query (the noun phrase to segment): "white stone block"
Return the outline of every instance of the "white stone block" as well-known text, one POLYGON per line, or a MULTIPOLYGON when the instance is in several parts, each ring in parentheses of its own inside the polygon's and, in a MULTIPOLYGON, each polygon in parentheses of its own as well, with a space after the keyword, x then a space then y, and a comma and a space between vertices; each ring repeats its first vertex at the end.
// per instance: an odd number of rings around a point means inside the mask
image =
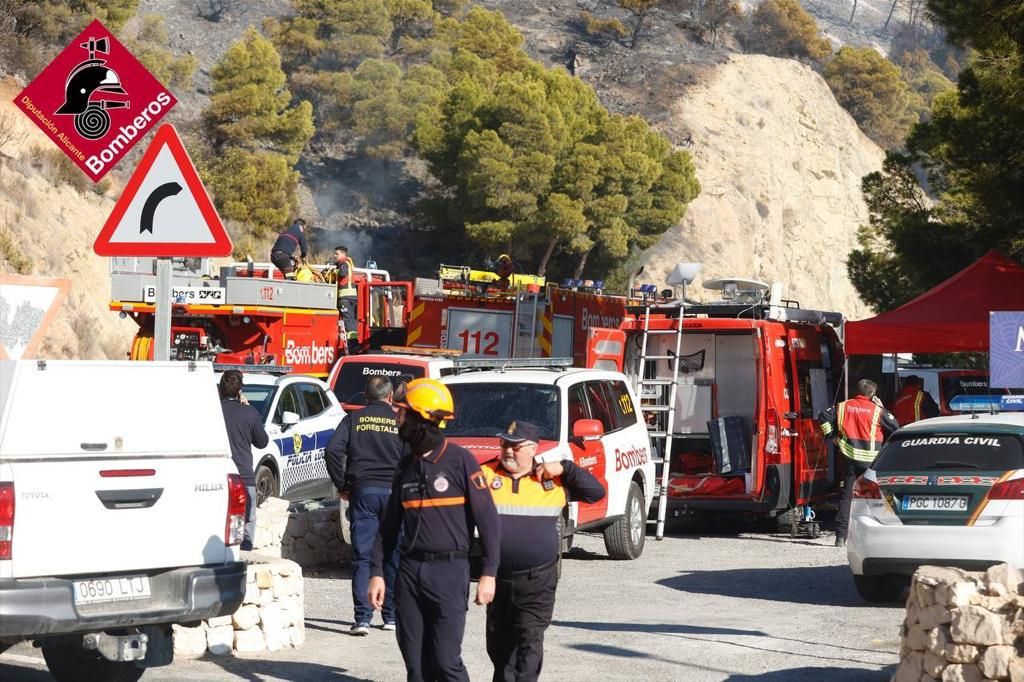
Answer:
POLYGON ((186 627, 176 624, 172 625, 173 643, 173 649, 175 657, 197 657, 203 655, 207 647, 206 631, 204 627, 200 626, 196 627, 186 627))
POLYGON ((268 497, 258 508, 257 513, 286 513, 290 503, 283 499, 275 497, 268 497))
POLYGON ((276 603, 271 603, 259 609, 261 626, 266 634, 273 630, 283 630, 281 607, 276 603))
POLYGON ((952 617, 952 613, 947 607, 936 604, 919 610, 919 627, 926 631, 933 629, 941 625, 950 623, 952 617))
POLYGON ((1024 682, 1024 657, 1017 657, 1009 664, 1009 676, 1010 682, 1024 682))
POLYGON ((258 604, 259 598, 260 590, 255 581, 247 583, 243 600, 243 605, 258 604))
POLYGON ((893 678, 893 682, 919 682, 920 678, 923 673, 923 664, 924 656, 919 652, 911 652, 908 656, 901 660, 899 665, 893 678))
POLYGON ((956 643, 987 646, 1002 643, 1002 622, 999 616, 978 606, 969 605, 958 608, 953 614, 950 626, 950 636, 956 643))
POLYGON ((256 577, 256 583, 261 590, 272 587, 273 574, 269 566, 259 566, 256 577))
POLYGON ((239 630, 246 630, 259 624, 260 620, 259 608, 254 604, 245 604, 236 611, 232 617, 232 622, 235 628, 239 630))
POLYGON ((928 638, 926 631, 916 626, 912 626, 908 631, 905 637, 906 643, 911 650, 918 651, 923 651, 927 648, 928 638))
POLYGON ((985 586, 990 589, 996 585, 1000 585, 1005 588, 1008 593, 1024 593, 1024 571, 1006 564, 999 564, 988 569, 985 574, 985 586))
POLYGON ((254 653, 266 650, 266 642, 263 632, 257 627, 244 630, 239 630, 234 632, 234 647, 236 652, 241 653, 254 653))
POLYGON ((223 626, 211 627, 206 631, 207 639, 207 648, 210 653, 216 655, 225 655, 231 653, 234 640, 234 628, 229 624, 223 626))
POLYGON ((941 678, 942 682, 983 682, 983 677, 981 672, 977 665, 971 664, 954 664, 947 667, 943 672, 941 678))
POLYGON ((301 647, 305 642, 304 626, 300 625, 296 625, 288 629, 289 639, 290 637, 291 646, 297 648, 301 647))
POLYGON ((280 629, 264 629, 264 634, 266 641, 268 651, 273 652, 277 651, 283 648, 291 646, 291 640, 289 632, 282 628, 280 629))
POLYGON ((209 628, 214 628, 226 626, 231 625, 232 621, 232 615, 226 615, 208 619, 206 622, 209 628))
POLYGON ((927 651, 924 657, 924 673, 933 679, 939 679, 943 670, 946 666, 947 662, 944 657, 932 651, 927 651))
POLYGON ((1015 648, 1011 646, 1001 645, 989 647, 982 653, 978 660, 978 666, 986 678, 1002 680, 1009 676, 1009 666, 1016 654, 1015 648))
POLYGON ((260 607, 264 607, 274 602, 274 598, 272 589, 268 588, 260 591, 259 599, 258 604, 260 607))

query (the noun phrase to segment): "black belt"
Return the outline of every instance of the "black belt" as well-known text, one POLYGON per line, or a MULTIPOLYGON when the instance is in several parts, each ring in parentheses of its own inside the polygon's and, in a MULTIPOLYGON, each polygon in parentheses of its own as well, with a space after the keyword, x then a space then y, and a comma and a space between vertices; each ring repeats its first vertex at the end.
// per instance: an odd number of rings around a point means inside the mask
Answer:
POLYGON ((438 552, 433 552, 413 551, 405 553, 402 557, 423 562, 432 562, 449 561, 464 560, 468 559, 468 551, 461 551, 438 552))
POLYGON ((557 565, 558 561, 557 558, 547 563, 539 566, 516 570, 509 570, 499 569, 498 573, 498 577, 504 579, 524 577, 534 577, 549 571, 557 565))

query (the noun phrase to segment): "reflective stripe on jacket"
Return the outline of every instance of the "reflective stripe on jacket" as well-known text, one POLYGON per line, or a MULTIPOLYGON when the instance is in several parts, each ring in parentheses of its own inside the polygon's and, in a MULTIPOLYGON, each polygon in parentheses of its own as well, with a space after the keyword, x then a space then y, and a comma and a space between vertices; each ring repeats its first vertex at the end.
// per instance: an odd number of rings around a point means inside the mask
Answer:
POLYGON ((823 413, 821 417, 821 430, 826 437, 835 437, 838 449, 845 457, 859 462, 870 463, 874 460, 885 438, 898 427, 898 423, 893 415, 864 396, 856 396, 823 413))

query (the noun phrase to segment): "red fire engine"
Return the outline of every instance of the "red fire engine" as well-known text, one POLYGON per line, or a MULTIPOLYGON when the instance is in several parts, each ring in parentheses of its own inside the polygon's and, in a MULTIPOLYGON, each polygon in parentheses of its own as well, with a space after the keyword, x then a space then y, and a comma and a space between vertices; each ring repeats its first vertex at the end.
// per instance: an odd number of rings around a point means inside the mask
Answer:
MULTIPOLYGON (((438 278, 417 278, 415 282, 392 281, 387 270, 356 268, 357 307, 357 340, 347 342, 339 322, 335 284, 312 281, 288 281, 269 263, 236 263, 221 268, 217 277, 210 277, 208 260, 176 259, 172 285, 171 358, 183 360, 210 360, 226 363, 289 365, 296 372, 326 377, 336 360, 349 352, 362 353, 388 345, 460 350, 463 357, 574 357, 579 365, 585 360, 587 332, 592 327, 617 326, 624 316, 628 298, 602 294, 600 282, 569 281, 561 287, 546 283, 542 277, 510 274, 503 276, 462 266, 441 266, 438 278)), ((153 358, 155 277, 152 259, 121 258, 113 260, 111 308, 140 325, 129 355, 131 359, 144 360, 153 358)), ((328 272, 329 266, 310 266, 311 273, 328 272)))
POLYGON ((681 297, 673 302, 652 297, 641 305, 630 306, 619 329, 592 329, 587 366, 619 369, 635 380, 657 457, 659 485, 658 537, 662 536, 666 514, 727 512, 779 518, 779 525, 795 532, 802 522, 814 517, 805 508, 836 493, 840 464, 819 431, 816 416, 835 402, 840 388, 845 357, 835 328, 842 324, 841 314, 801 309, 796 302, 781 300, 781 285, 772 286, 748 280, 724 279, 704 281, 705 289, 722 289, 724 301, 698 304, 681 297))

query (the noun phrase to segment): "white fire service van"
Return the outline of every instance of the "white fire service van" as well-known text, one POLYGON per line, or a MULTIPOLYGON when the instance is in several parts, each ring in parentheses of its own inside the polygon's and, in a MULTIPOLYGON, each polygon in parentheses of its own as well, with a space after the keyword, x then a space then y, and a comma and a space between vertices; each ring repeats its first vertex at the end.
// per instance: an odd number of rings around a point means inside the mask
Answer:
POLYGON ((0 650, 25 639, 39 646, 56 680, 137 680, 147 666, 169 665, 173 656, 170 625, 230 614, 241 604, 247 571, 238 554, 245 518, 245 492, 232 461, 211 365, 204 362, 0 361, 0 650))
MULTIPOLYGON (((609 555, 616 559, 637 559, 644 549, 646 520, 655 488, 655 471, 646 425, 639 416, 639 401, 624 374, 605 370, 569 368, 570 360, 548 359, 549 368, 535 368, 545 360, 522 360, 535 367, 507 367, 503 369, 465 372, 442 379, 452 392, 456 414, 445 430, 447 438, 471 451, 481 463, 495 459, 499 452, 499 437, 513 420, 528 421, 538 426, 542 434, 537 457, 544 462, 569 459, 594 475, 608 491, 605 498, 595 503, 570 502, 564 518, 567 544, 576 530, 602 530, 609 555)), ((493 364, 489 361, 457 360, 455 365, 468 369, 474 362, 493 364)))

